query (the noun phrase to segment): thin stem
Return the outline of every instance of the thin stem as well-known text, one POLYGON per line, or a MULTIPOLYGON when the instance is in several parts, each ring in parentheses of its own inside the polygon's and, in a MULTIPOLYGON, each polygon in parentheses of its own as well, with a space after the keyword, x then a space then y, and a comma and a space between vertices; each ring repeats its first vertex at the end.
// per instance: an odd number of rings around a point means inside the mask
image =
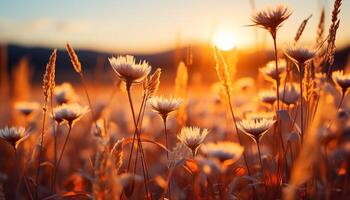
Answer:
MULTIPOLYGON (((236 118, 234 113, 233 111, 232 102, 231 104, 231 99, 230 95, 228 95, 228 99, 230 110, 235 126, 236 132, 238 137, 238 141, 241 146, 242 144, 241 139, 239 134, 239 130, 237 124, 236 118)), ((243 152, 243 156, 244 160, 247 170, 249 177, 251 174, 250 169, 249 169, 246 157, 245 152, 243 152)))
MULTIPOLYGON (((275 69, 278 77, 276 79, 276 89, 277 105, 277 110, 278 112, 280 108, 280 99, 279 90, 280 80, 278 70, 278 58, 277 51, 276 36, 273 36, 274 48, 275 64, 276 69, 275 67, 275 69)), ((277 119, 279 120, 279 114, 277 111, 277 119)))
POLYGON ((344 100, 345 94, 344 90, 342 93, 342 94, 339 104, 337 108, 337 112, 339 112, 340 109, 344 100))
POLYGON ((54 177, 53 182, 55 183, 56 181, 58 169, 60 165, 61 160, 65 149, 66 147, 67 142, 68 142, 72 127, 72 124, 69 124, 69 129, 67 135, 65 139, 65 141, 63 145, 62 149, 57 162, 55 168, 54 177))
POLYGON ((261 154, 260 147, 258 139, 256 142, 259 156, 259 159, 261 167, 261 171, 263 178, 264 185, 265 189, 265 192, 267 192, 266 183, 265 184, 265 180, 264 176, 265 178, 264 171, 265 171, 263 165, 263 163, 261 158, 261 154))
MULTIPOLYGON (((21 182, 22 176, 20 175, 24 174, 23 175, 23 178, 25 182, 26 189, 30 199, 34 199, 29 187, 28 181, 26 175, 23 168, 23 173, 20 170, 20 162, 19 158, 17 154, 17 150, 14 146, 13 150, 14 148, 15 159, 15 163, 17 174, 19 175, 18 180, 18 184, 22 183, 21 182)), ((19 193, 17 193, 15 194, 16 198, 17 198, 19 193)))
MULTIPOLYGON (((238 141, 241 146, 243 146, 241 140, 239 133, 239 129, 238 128, 236 119, 235 114, 234 114, 232 105, 231 100, 231 95, 227 92, 228 99, 231 115, 233 119, 235 127, 235 128, 237 135, 238 141)), ((243 157, 246 168, 249 176, 251 176, 251 172, 248 166, 247 160, 245 152, 243 152, 243 157)), ((253 186, 254 199, 257 199, 257 193, 255 187, 253 186)))
POLYGON ((304 129, 304 121, 303 117, 304 119, 303 112, 303 87, 302 83, 303 75, 302 65, 300 65, 299 68, 300 73, 299 76, 300 95, 300 115, 301 123, 300 127, 301 131, 301 142, 303 145, 304 129))
POLYGON ((60 123, 57 123, 56 125, 56 129, 54 129, 54 177, 52 181, 51 190, 54 191, 55 191, 55 181, 56 181, 55 177, 57 166, 57 138, 58 140, 57 136, 59 129, 60 123))
MULTIPOLYGON (((164 126, 165 141, 166 148, 169 149, 168 142, 167 126, 166 123, 167 121, 167 117, 162 117, 164 126)), ((169 154, 167 150, 166 154, 167 152, 167 158, 169 161, 169 154)))
POLYGON ((42 151, 44 140, 44 136, 46 120, 47 104, 47 99, 46 97, 45 102, 43 109, 44 113, 43 114, 43 120, 41 132, 40 138, 40 142, 38 160, 36 175, 35 179, 36 189, 35 195, 35 199, 38 199, 38 189, 39 185, 40 167, 41 159, 42 155, 42 151))
MULTIPOLYGON (((131 89, 131 84, 129 83, 128 82, 126 87, 127 89, 128 98, 132 114, 132 116, 134 124, 136 130, 136 134, 138 141, 139 146, 140 144, 140 149, 142 153, 141 155, 144 155, 143 154, 142 144, 140 140, 140 134, 138 130, 138 124, 135 118, 135 113, 133 103, 132 101, 130 89, 131 89)), ((146 175, 145 166, 143 165, 146 165, 145 160, 142 159, 144 157, 142 156, 141 156, 141 160, 143 173, 144 177, 144 182, 146 193, 147 199, 149 199, 149 195, 148 197, 149 192, 146 178, 147 180, 148 175, 146 175)), ((136 159, 137 161, 137 156, 136 159)))
POLYGON ((93 124, 94 122, 96 126, 97 126, 95 122, 95 115, 92 105, 87 89, 87 88, 83 74, 80 72, 79 74, 83 87, 85 94, 87 98, 91 113, 92 117, 93 124))
MULTIPOLYGON (((131 163, 131 160, 132 156, 135 143, 136 135, 136 129, 134 132, 133 141, 131 147, 130 153, 127 166, 127 172, 129 172, 131 163)), ((141 105, 139 114, 138 115, 137 122, 138 126, 140 124, 141 114, 144 110, 143 108, 145 107, 146 97, 147 96, 146 93, 144 93, 141 105)))

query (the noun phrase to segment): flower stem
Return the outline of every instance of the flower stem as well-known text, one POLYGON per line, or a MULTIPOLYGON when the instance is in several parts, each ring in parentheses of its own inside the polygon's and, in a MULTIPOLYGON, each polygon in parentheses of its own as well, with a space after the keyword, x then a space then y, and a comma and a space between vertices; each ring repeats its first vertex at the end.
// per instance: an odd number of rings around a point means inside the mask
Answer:
POLYGON ((278 72, 278 60, 277 49, 276 36, 273 36, 274 48, 275 64, 276 69, 275 67, 275 69, 277 74, 276 83, 276 89, 277 105, 277 120, 279 120, 279 114, 278 112, 280 108, 280 97, 279 92, 280 78, 278 72))
POLYGON ((60 123, 57 123, 56 125, 56 129, 54 131, 54 176, 52 180, 51 190, 54 192, 55 192, 55 177, 57 165, 57 138, 58 140, 57 136, 59 129, 60 123))
MULTIPOLYGON (((149 199, 149 191, 147 181, 148 173, 146 173, 146 167, 145 169, 146 162, 144 159, 143 155, 144 155, 141 141, 140 134, 138 130, 138 124, 136 120, 134 108, 131 96, 131 91, 130 93, 131 88, 131 84, 129 83, 127 83, 126 90, 127 88, 127 93, 130 106, 132 114, 132 116, 135 128, 136 134, 138 141, 138 146, 140 146, 141 155, 141 159, 142 167, 144 178, 144 182, 147 199, 149 199)), ((137 158, 136 156, 136 160, 137 162, 137 158)), ((136 151, 137 153, 137 150, 136 151)))
MULTIPOLYGON (((241 146, 242 144, 241 139, 239 134, 239 130, 237 124, 236 118, 234 113, 233 111, 232 102, 231 104, 231 99, 230 95, 228 95, 228 99, 230 110, 235 126, 236 132, 238 137, 238 141, 241 146)), ((250 169, 249 169, 246 157, 245 152, 243 152, 243 156, 244 160, 247 170, 249 177, 251 174, 250 169)))
MULTIPOLYGON (((230 110, 234 123, 236 132, 237 134, 238 141, 241 146, 243 146, 241 140, 239 133, 239 129, 238 128, 236 119, 233 109, 231 101, 231 96, 229 92, 227 92, 227 94, 230 110)), ((243 152, 243 157, 246 168, 249 176, 251 176, 251 172, 248 166, 247 160, 245 152, 243 152)), ((253 186, 254 199, 257 199, 257 193, 255 187, 253 186)))
MULTIPOLYGON (((62 149, 57 162, 55 165, 54 176, 53 182, 55 183, 56 181, 58 169, 60 165, 61 160, 63 156, 64 151, 66 147, 67 142, 68 142, 72 127, 71 123, 70 125, 69 123, 69 129, 67 135, 65 139, 65 141, 63 145, 62 149)), ((54 186, 55 188, 55 185, 54 186)))
POLYGON ((44 142, 44 136, 46 120, 47 104, 47 99, 46 97, 45 102, 43 109, 43 120, 41 132, 40 138, 40 142, 38 159, 36 175, 35 179, 36 189, 35 195, 35 199, 38 199, 38 189, 39 185, 40 167, 41 159, 42 155, 42 151, 44 142))
POLYGON ((303 112, 303 84, 302 86, 303 72, 302 65, 300 65, 299 70, 300 71, 299 78, 300 95, 300 116, 301 124, 300 122, 301 136, 301 142, 303 145, 304 129, 304 121, 303 117, 304 119, 303 112))
POLYGON ((256 141, 259 157, 259 159, 261 167, 261 171, 263 178, 264 185, 265 189, 265 192, 267 192, 266 183, 265 184, 265 179, 264 170, 265 172, 263 165, 263 163, 261 157, 260 145, 258 140, 256 141))
POLYGON ((92 117, 92 120, 93 122, 96 126, 97 128, 97 124, 95 122, 95 115, 92 105, 87 89, 87 88, 84 77, 81 71, 79 74, 79 75, 85 94, 87 98, 91 113, 92 117))
MULTIPOLYGON (((135 143, 136 135, 136 131, 135 129, 133 137, 133 141, 131 147, 130 153, 127 166, 127 172, 129 172, 131 163, 131 160, 132 156, 135 143)), ((137 123, 139 126, 140 122, 141 114, 144 110, 146 99, 146 93, 144 93, 141 105, 139 115, 138 113, 137 123)))
MULTIPOLYGON (((18 157, 16 148, 12 148, 14 149, 15 159, 15 164, 17 173, 19 176, 18 180, 18 184, 22 183, 21 182, 22 176, 23 174, 23 177, 25 184, 26 187, 25 187, 29 196, 29 197, 31 200, 34 199, 32 193, 31 193, 27 178, 25 173, 24 168, 22 172, 20 170, 20 162, 19 157, 18 157)), ((16 197, 17 198, 19 193, 15 193, 16 197)))
MULTIPOLYGON (((166 148, 169 149, 168 142, 167 126, 166 123, 167 121, 167 117, 162 117, 164 126, 165 141, 166 148)), ((166 154, 167 152, 167 158, 169 161, 169 154, 167 150, 166 154)))
POLYGON ((345 95, 345 91, 343 91, 342 94, 339 104, 337 108, 337 111, 338 113, 340 109, 344 100, 345 95))

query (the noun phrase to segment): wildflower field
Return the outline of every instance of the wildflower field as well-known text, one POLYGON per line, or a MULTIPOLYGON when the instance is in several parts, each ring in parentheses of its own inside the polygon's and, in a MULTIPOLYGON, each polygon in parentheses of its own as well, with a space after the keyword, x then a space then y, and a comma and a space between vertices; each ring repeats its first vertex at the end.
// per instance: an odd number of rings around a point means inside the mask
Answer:
POLYGON ((350 65, 335 66, 337 32, 342 25, 342 20, 339 16, 342 6, 342 0, 333 0, 328 14, 323 8, 319 10, 319 19, 310 16, 301 21, 298 30, 289 30, 293 38, 287 46, 279 44, 280 30, 289 28, 283 25, 293 17, 293 10, 286 5, 272 5, 267 8, 258 8, 248 16, 250 23, 244 28, 261 30, 268 34, 266 41, 274 48, 262 54, 271 54, 271 59, 262 65, 254 72, 258 76, 240 78, 235 75, 243 70, 237 63, 237 50, 219 42, 214 43, 206 55, 215 61, 211 67, 215 81, 193 83, 191 68, 196 55, 189 47, 186 54, 173 71, 163 66, 152 66, 149 61, 130 55, 110 55, 106 60, 110 70, 101 77, 113 76, 113 80, 107 85, 100 85, 98 81, 91 78, 81 61, 79 48, 74 48, 74 42, 67 42, 62 56, 69 58, 74 80, 63 82, 57 78, 58 50, 54 48, 45 59, 47 63, 39 82, 31 87, 21 81, 29 72, 24 68, 18 70, 13 79, 18 83, 9 94, 20 96, 26 92, 27 99, 2 97, 1 117, 0 138, 0 200, 7 199, 108 199, 253 199, 257 200, 282 199, 290 200, 297 199, 350 199, 350 114, 348 93, 350 89, 350 65), (309 20, 317 20, 313 44, 305 45, 301 42, 309 20), (329 19, 329 26, 325 26, 325 21, 329 19))

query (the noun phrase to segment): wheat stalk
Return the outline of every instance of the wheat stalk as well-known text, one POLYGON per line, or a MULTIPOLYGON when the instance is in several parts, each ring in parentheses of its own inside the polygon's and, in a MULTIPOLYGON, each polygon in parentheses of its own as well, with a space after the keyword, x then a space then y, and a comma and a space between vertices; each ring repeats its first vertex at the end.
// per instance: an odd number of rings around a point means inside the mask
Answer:
POLYGON ((40 166, 41 162, 42 152, 44 141, 45 129, 46 119, 47 105, 49 98, 52 94, 55 84, 55 72, 56 54, 57 50, 55 48, 49 59, 49 61, 46 67, 45 73, 43 79, 43 91, 45 103, 44 102, 43 113, 43 120, 40 139, 39 154, 38 159, 38 163, 35 180, 36 186, 36 191, 35 195, 37 199, 38 198, 38 194, 40 170, 40 166))
POLYGON ((331 24, 329 29, 328 38, 327 42, 328 42, 327 50, 326 59, 328 63, 329 67, 328 71, 328 75, 329 75, 331 67, 332 64, 333 66, 334 60, 334 55, 336 48, 335 44, 336 36, 337 31, 339 27, 340 19, 338 18, 339 12, 340 14, 340 9, 342 2, 342 0, 335 0, 333 9, 332 13, 332 17, 331 24))
POLYGON ((304 19, 300 25, 296 34, 294 38, 294 43, 297 43, 299 40, 302 34, 303 33, 306 26, 309 20, 312 16, 311 14, 308 18, 304 19))
POLYGON ((75 71, 80 74, 82 71, 81 64, 76 53, 73 48, 68 42, 66 45, 66 47, 67 51, 70 57, 70 59, 75 71))
POLYGON ((93 123, 97 126, 95 122, 95 116, 94 109, 93 109, 89 94, 87 90, 87 88, 84 77, 82 71, 81 64, 76 53, 72 47, 68 42, 66 45, 66 48, 71 60, 71 62, 75 71, 79 74, 80 79, 83 86, 84 91, 87 98, 91 113, 93 123))

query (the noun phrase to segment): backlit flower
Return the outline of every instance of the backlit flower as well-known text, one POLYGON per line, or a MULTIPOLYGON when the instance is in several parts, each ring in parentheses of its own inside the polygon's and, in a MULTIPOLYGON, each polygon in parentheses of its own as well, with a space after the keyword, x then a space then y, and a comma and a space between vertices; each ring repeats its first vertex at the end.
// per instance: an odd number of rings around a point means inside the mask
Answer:
POLYGON ((274 80, 280 79, 282 75, 282 73, 286 71, 286 68, 287 64, 285 60, 280 60, 282 59, 278 60, 278 70, 276 70, 276 68, 275 61, 269 61, 264 67, 260 68, 260 72, 264 75, 274 80))
POLYGON ((252 138, 257 142, 259 142, 262 137, 272 126, 276 121, 276 120, 269 118, 261 118, 257 119, 245 119, 238 122, 238 128, 252 138))
POLYGON ((178 139, 190 149, 191 149, 193 156, 194 156, 198 148, 202 143, 207 135, 209 133, 207 129, 201 129, 197 127, 183 127, 177 137, 178 139))
POLYGON ((332 78, 336 85, 341 91, 343 94, 347 93, 350 86, 350 74, 344 74, 343 70, 339 70, 341 71, 336 71, 332 73, 332 78))
POLYGON ((7 127, 0 129, 0 138, 7 142, 9 144, 14 148, 17 149, 18 145, 24 140, 26 139, 28 135, 23 127, 7 127))
POLYGON ((300 67, 315 57, 316 53, 315 51, 304 47, 293 46, 286 49, 285 54, 288 58, 292 60, 298 67, 300 67))
POLYGON ((54 90, 54 98, 58 104, 64 104, 71 103, 77 100, 78 98, 78 96, 76 95, 74 90, 71 84, 69 83, 64 83, 60 85, 57 85, 54 90))
POLYGON ((246 113, 246 115, 245 115, 247 119, 257 120, 261 119, 266 118, 274 119, 276 115, 275 114, 274 112, 249 112, 251 113, 246 113))
POLYGON ((31 115, 34 111, 38 110, 40 107, 39 103, 35 102, 31 102, 21 101, 20 102, 16 102, 14 106, 16 110, 17 110, 23 114, 23 115, 27 116, 31 115))
POLYGON ((65 121, 71 126, 77 121, 85 114, 88 112, 89 112, 89 108, 87 106, 83 107, 78 104, 64 104, 62 105, 57 107, 53 109, 53 117, 57 123, 62 123, 60 122, 65 121))
POLYGON ((121 56, 109 58, 109 62, 110 62, 112 68, 120 79, 124 80, 127 84, 138 83, 142 82, 150 72, 151 70, 151 66, 145 61, 141 61, 138 63, 136 63, 135 58, 132 56, 129 55, 125 56, 121 56))
POLYGON ((255 26, 258 26, 263 28, 267 30, 271 33, 274 38, 275 38, 277 29, 281 26, 284 21, 289 18, 292 13, 287 6, 283 5, 278 5, 274 8, 270 7, 256 12, 252 15, 251 19, 255 26))
POLYGON ((151 105, 153 110, 157 112, 162 118, 166 118, 168 115, 170 113, 178 109, 182 103, 182 99, 177 98, 173 98, 169 97, 168 98, 160 96, 161 97, 152 97, 149 101, 150 105, 151 105))
POLYGON ((299 85, 295 83, 291 83, 293 84, 286 84, 285 86, 281 86, 280 91, 279 89, 281 100, 284 104, 289 105, 287 106, 293 105, 297 103, 300 97, 300 94, 299 85))
POLYGON ((276 100, 277 100, 276 93, 275 91, 271 90, 265 90, 258 93, 259 100, 263 102, 264 103, 268 104, 273 105, 276 100))
POLYGON ((243 152, 244 148, 240 145, 237 143, 225 141, 220 141, 222 142, 212 143, 212 142, 204 144, 201 147, 201 152, 207 157, 216 159, 220 161, 221 162, 226 162, 233 163, 237 161, 241 156, 243 152))

